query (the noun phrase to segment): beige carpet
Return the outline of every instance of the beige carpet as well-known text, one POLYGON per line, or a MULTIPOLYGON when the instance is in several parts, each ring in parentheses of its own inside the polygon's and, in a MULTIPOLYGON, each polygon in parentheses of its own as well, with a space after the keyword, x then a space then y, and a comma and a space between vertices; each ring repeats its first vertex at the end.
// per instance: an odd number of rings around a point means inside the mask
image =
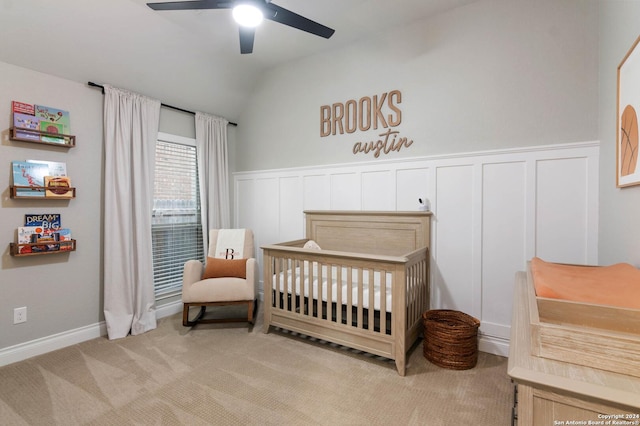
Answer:
POLYGON ((443 369, 430 364, 423 356, 420 342, 410 352, 406 377, 399 377, 392 361, 280 331, 262 334, 262 313, 259 309, 257 325, 250 329, 244 324, 204 325, 188 328, 181 326, 181 315, 161 319, 156 330, 142 335, 114 341, 100 338, 0 368, 0 425, 363 425, 509 425, 512 389, 506 370, 507 360, 501 357, 480 353, 478 365, 474 369, 461 371, 443 369))

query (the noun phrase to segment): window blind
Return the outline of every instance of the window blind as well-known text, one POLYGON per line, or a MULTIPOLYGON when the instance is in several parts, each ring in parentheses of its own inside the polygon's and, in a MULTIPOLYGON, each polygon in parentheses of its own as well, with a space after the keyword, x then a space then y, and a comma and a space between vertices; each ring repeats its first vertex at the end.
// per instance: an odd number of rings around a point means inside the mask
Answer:
POLYGON ((185 261, 192 259, 203 260, 204 255, 203 250, 196 148, 192 146, 166 141, 158 141, 156 147, 154 190, 154 201, 152 223, 154 282, 156 297, 181 290, 183 268, 185 261))

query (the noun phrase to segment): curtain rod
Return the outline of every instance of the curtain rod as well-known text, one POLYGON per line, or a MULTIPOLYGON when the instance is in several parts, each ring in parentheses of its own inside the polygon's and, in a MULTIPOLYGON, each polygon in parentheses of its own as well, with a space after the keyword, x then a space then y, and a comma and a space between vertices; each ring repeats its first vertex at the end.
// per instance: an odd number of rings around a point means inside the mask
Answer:
MULTIPOLYGON (((161 106, 190 114, 195 115, 195 112, 177 107, 170 105, 162 103, 161 102, 161 106)), ((88 85, 92 87, 100 88, 101 89, 103 94, 104 94, 104 86, 92 82, 88 82, 88 85)), ((233 122, 228 122, 229 125, 238 126, 238 124, 233 122)))

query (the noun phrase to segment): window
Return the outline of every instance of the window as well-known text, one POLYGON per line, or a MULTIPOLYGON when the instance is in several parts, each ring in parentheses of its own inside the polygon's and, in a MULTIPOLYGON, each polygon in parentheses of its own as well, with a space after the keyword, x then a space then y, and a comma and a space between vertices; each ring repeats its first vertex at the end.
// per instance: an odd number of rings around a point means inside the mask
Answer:
POLYGON ((191 259, 204 260, 201 219, 196 149, 194 140, 161 133, 158 137, 156 152, 152 233, 155 298, 174 295, 181 290, 183 267, 185 262, 191 259))

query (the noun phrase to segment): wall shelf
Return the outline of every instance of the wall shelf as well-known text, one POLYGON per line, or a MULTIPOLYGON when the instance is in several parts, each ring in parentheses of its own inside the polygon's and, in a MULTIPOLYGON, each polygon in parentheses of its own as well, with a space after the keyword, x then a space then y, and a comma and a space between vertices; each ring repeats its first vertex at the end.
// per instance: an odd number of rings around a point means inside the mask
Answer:
POLYGON ((65 195, 46 196, 46 190, 52 191, 51 187, 37 186, 10 186, 10 198, 15 199, 47 200, 53 200, 60 199, 64 200, 68 199, 72 199, 76 197, 76 187, 66 187, 62 190, 59 188, 54 188, 53 190, 61 191, 66 191, 65 195), (39 195, 20 195, 20 190, 29 190, 39 195))
POLYGON ((10 139, 17 141, 27 142, 51 146, 70 148, 75 147, 75 141, 76 137, 73 135, 58 134, 45 132, 40 130, 19 128, 12 127, 10 130, 11 134, 10 139), (61 141, 47 140, 42 140, 43 136, 45 138, 55 138, 61 141))
POLYGON ((38 243, 27 243, 23 244, 15 243, 10 243, 10 252, 11 256, 20 257, 28 256, 45 255, 67 253, 72 251, 76 251, 76 239, 72 239, 68 241, 62 241, 38 243), (51 249, 52 246, 58 246, 58 249, 51 249))

